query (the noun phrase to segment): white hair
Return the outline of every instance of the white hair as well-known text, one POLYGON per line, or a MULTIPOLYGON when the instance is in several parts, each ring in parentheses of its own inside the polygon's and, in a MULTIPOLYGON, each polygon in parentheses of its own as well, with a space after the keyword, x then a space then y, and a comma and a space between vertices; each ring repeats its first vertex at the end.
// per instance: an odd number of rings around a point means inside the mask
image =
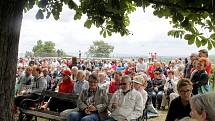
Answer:
POLYGON ((206 117, 207 121, 215 121, 215 94, 214 92, 212 93, 208 93, 196 95, 192 97, 190 103, 195 106, 197 112, 200 114, 204 112, 208 115, 206 117))

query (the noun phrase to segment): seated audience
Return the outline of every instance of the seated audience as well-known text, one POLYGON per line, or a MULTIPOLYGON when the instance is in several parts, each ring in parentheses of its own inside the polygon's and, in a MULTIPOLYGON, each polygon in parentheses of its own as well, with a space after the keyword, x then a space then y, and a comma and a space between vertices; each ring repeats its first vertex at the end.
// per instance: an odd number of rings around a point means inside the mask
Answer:
MULTIPOLYGON (((48 102, 49 103, 47 103, 41 107, 46 110, 48 107, 50 111, 52 111, 61 112, 67 109, 74 108, 76 107, 76 102, 72 103, 67 101, 56 98, 53 98, 51 97, 48 102)), ((63 78, 59 85, 57 92, 70 93, 74 92, 73 91, 74 84, 70 77, 72 73, 71 72, 70 70, 64 70, 62 73, 63 78)))

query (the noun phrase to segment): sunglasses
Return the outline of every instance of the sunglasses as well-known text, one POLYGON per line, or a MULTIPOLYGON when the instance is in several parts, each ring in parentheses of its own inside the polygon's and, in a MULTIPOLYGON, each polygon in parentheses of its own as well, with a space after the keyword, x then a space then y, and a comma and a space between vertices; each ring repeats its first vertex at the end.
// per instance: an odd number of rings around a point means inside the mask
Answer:
POLYGON ((62 75, 62 77, 67 77, 65 76, 70 77, 67 75, 62 75))
POLYGON ((124 85, 124 86, 128 83, 120 83, 120 85, 124 85))

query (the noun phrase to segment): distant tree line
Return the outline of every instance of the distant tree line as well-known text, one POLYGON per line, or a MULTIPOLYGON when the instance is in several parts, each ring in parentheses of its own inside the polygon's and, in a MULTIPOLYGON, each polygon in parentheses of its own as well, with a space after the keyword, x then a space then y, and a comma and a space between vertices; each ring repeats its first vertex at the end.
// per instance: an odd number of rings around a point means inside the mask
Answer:
POLYGON ((32 50, 33 51, 26 51, 25 56, 26 57, 34 57, 32 56, 37 57, 61 57, 70 56, 68 55, 61 49, 57 49, 56 51, 55 45, 56 44, 51 41, 45 41, 43 42, 42 40, 38 40, 36 46, 35 44, 32 50))

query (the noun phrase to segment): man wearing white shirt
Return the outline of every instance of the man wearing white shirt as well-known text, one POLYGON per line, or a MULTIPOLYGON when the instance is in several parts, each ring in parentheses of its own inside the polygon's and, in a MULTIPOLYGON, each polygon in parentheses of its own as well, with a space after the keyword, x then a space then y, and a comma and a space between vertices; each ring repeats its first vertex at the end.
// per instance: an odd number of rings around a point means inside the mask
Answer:
POLYGON ((136 90, 131 88, 131 79, 129 76, 125 75, 122 78, 120 85, 121 85, 121 89, 118 89, 113 95, 110 101, 110 103, 109 107, 108 107, 111 112, 110 118, 104 121, 129 121, 137 119, 142 116, 144 107, 143 104, 143 98, 140 92, 136 91, 136 90))
POLYGON ((139 73, 140 72, 144 72, 145 73, 147 69, 147 66, 145 62, 144 64, 144 59, 143 58, 139 58, 138 61, 138 63, 136 65, 136 72, 139 73))
POLYGON ((52 63, 52 64, 56 69, 59 65, 60 67, 60 64, 55 58, 52 63))

